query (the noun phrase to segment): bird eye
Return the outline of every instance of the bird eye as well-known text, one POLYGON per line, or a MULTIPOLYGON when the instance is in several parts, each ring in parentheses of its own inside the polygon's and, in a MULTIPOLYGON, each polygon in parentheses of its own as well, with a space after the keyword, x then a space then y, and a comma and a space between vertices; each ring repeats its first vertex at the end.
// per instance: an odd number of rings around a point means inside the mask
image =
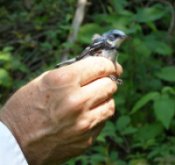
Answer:
POLYGON ((121 36, 118 34, 114 34, 114 38, 115 36, 116 38, 121 36))

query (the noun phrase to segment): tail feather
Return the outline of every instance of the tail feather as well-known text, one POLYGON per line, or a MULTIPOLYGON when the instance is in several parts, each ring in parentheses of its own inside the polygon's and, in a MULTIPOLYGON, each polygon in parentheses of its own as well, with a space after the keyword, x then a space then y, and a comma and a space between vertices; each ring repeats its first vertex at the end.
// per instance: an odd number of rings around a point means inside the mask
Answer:
POLYGON ((55 67, 57 68, 67 65, 74 63, 76 60, 76 58, 71 58, 73 59, 67 60, 57 64, 55 67))

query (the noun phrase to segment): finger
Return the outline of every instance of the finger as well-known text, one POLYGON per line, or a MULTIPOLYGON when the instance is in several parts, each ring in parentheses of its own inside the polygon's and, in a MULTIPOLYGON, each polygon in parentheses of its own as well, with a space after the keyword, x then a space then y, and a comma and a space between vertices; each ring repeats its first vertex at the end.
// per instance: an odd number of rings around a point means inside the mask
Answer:
POLYGON ((90 113, 87 115, 91 116, 91 126, 89 127, 93 128, 96 125, 101 123, 113 116, 115 112, 115 104, 114 99, 110 98, 112 99, 110 99, 102 104, 92 109, 92 110, 86 113, 90 113))
POLYGON ((80 136, 78 137, 81 137, 81 143, 79 140, 79 144, 82 144, 80 145, 86 148, 90 147, 92 145, 96 138, 100 133, 104 127, 105 123, 104 125, 104 122, 99 124, 95 126, 93 127, 95 128, 93 128, 88 131, 84 133, 83 133, 82 137, 80 136))
POLYGON ((118 63, 116 63, 116 74, 118 77, 123 73, 123 69, 121 65, 118 63))
POLYGON ((114 114, 115 108, 115 104, 113 99, 111 97, 110 99, 97 106, 89 111, 87 111, 83 113, 80 115, 78 120, 76 120, 76 125, 75 122, 72 126, 72 131, 70 132, 73 132, 79 136, 80 135, 82 135, 91 130, 96 126, 102 123, 114 114))
POLYGON ((81 94, 82 92, 81 98, 82 100, 86 100, 86 105, 84 105, 85 109, 89 109, 88 110, 102 103, 110 98, 116 92, 117 88, 117 84, 108 77, 104 77, 92 82, 87 85, 83 86, 81 89, 81 94))
POLYGON ((114 64, 109 60, 103 57, 91 57, 84 59, 77 62, 69 66, 73 69, 80 75, 80 79, 79 80, 80 86, 83 86, 99 78, 109 76, 111 74, 116 74, 116 69, 114 64))
MULTIPOLYGON (((72 139, 71 143, 78 144, 80 144, 78 145, 82 148, 86 148, 89 147, 93 143, 95 139, 99 134, 103 128, 104 127, 104 123, 105 122, 101 123, 97 125, 96 125, 92 128, 90 128, 84 131, 80 130, 79 131, 78 136, 77 134, 76 138, 72 139)), ((75 132, 74 129, 73 131, 75 132)))

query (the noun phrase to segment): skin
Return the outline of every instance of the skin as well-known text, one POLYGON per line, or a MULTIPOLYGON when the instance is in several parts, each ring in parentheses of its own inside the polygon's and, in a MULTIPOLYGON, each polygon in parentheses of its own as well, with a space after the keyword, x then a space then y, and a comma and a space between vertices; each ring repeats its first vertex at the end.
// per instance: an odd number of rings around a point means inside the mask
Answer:
POLYGON ((2 109, 0 116, 0 120, 11 130, 18 142, 29 164, 36 165, 59 164, 67 160, 80 154, 91 145, 103 127, 105 121, 111 117, 114 113, 115 109, 114 101, 111 97, 117 89, 117 84, 108 77, 106 77, 112 74, 120 75, 122 71, 121 65, 117 64, 117 70, 112 62, 103 57, 90 57, 85 59, 64 67, 46 72, 41 75, 17 91, 7 102, 2 109))

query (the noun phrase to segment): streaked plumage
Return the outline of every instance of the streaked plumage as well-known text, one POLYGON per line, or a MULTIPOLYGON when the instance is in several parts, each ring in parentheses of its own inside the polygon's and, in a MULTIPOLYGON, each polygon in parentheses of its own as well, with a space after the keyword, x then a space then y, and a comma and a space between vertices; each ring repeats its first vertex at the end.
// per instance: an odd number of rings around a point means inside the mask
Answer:
MULTIPOLYGON (((127 38, 127 35, 122 31, 115 29, 116 30, 112 30, 101 35, 95 35, 92 40, 92 43, 87 47, 85 49, 80 55, 76 57, 69 60, 64 61, 56 65, 56 67, 60 67, 66 65, 68 65, 75 62, 87 57, 92 56, 102 56, 110 60, 115 64, 116 61, 118 56, 118 49, 123 41, 127 38)), ((111 76, 112 79, 115 80, 116 80, 116 78, 115 76, 111 76)))

